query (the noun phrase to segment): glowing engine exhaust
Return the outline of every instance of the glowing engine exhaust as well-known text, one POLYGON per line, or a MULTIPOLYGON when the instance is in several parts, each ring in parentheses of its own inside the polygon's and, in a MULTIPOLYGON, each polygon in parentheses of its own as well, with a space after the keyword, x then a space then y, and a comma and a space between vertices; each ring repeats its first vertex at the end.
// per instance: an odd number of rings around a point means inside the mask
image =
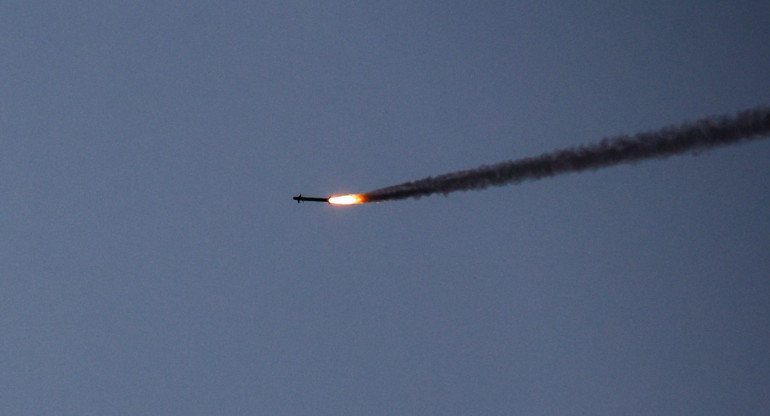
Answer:
POLYGON ((357 194, 351 194, 349 195, 345 195, 333 197, 328 198, 328 202, 331 204, 344 205, 348 205, 359 204, 365 202, 365 199, 361 195, 357 194))

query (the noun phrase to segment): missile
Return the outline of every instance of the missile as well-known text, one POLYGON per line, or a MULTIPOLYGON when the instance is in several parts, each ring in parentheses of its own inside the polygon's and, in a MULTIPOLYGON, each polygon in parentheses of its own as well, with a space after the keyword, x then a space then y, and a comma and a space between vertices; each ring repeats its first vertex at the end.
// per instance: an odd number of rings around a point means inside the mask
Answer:
POLYGON ((299 203, 303 201, 320 202, 325 202, 329 203, 329 198, 306 197, 303 197, 301 194, 299 195, 292 198, 292 199, 297 201, 297 203, 299 203))

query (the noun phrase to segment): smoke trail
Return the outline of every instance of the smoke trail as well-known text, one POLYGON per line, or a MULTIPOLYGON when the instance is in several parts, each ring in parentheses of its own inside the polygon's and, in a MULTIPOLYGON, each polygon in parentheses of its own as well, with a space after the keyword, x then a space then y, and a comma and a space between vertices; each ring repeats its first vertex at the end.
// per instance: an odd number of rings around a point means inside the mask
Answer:
POLYGON ((604 139, 597 144, 585 145, 552 152, 535 157, 503 162, 426 178, 375 190, 362 195, 364 201, 371 202, 427 196, 437 193, 447 194, 456 191, 480 190, 490 186, 501 186, 563 174, 611 166, 623 163, 631 163, 650 158, 663 158, 673 155, 732 144, 745 140, 766 138, 770 132, 770 107, 760 107, 739 112, 733 117, 726 115, 709 117, 677 126, 670 126, 656 131, 644 132, 631 136, 623 135, 604 139))

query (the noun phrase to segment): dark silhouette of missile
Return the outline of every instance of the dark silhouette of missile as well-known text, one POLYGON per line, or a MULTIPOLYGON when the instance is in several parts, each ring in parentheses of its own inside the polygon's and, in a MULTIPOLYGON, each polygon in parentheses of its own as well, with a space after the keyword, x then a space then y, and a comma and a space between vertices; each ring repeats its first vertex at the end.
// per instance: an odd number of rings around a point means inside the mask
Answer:
POLYGON ((292 198, 292 199, 297 201, 299 203, 303 201, 320 202, 329 202, 329 198, 306 197, 303 197, 301 194, 299 195, 292 198))

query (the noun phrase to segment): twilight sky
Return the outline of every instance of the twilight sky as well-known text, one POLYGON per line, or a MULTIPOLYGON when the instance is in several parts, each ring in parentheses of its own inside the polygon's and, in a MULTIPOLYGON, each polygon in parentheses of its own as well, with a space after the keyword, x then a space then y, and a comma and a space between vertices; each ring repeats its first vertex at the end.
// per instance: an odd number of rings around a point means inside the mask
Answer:
POLYGON ((767 414, 770 402, 770 140, 480 191, 345 207, 316 203, 296 204, 290 197, 363 192, 415 179, 507 160, 770 103, 770 6, 757 1, 603 2, 432 2, 84 1, 11 0, 0 3, 0 354, 0 415, 340 415, 767 414))

